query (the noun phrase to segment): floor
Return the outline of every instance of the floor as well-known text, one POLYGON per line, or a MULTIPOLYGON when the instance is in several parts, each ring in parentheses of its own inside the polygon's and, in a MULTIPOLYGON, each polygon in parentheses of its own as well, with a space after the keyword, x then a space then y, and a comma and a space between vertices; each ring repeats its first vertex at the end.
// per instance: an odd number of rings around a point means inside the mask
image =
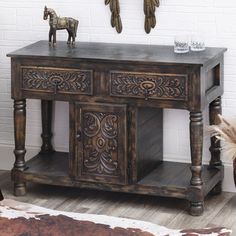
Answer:
POLYGON ((14 197, 12 193, 12 184, 10 180, 10 171, 0 171, 0 185, 5 198, 10 198, 20 201, 34 204, 48 208, 66 211, 85 213, 102 214, 113 216, 137 219, 151 222, 171 228, 175 229, 184 228, 196 228, 208 226, 224 226, 229 228, 236 232, 236 195, 232 193, 223 193, 217 196, 208 196, 205 203, 205 211, 203 216, 197 217, 189 216, 187 211, 188 207, 187 201, 183 200, 168 198, 163 198, 131 194, 115 193, 99 191, 51 186, 44 185, 30 184, 27 185, 28 189, 27 195, 22 197, 14 197))

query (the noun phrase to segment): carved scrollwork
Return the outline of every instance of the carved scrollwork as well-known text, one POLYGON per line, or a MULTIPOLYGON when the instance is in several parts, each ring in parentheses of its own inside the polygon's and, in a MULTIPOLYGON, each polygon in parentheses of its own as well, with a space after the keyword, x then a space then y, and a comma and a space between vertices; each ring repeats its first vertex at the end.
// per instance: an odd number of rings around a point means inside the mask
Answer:
POLYGON ((148 98, 159 99, 166 99, 183 100, 187 99, 187 75, 176 75, 154 74, 131 73, 127 72, 111 72, 111 89, 110 94, 115 96, 138 97, 148 99, 148 98))
POLYGON ((101 126, 100 121, 97 116, 92 113, 89 112, 84 114, 84 119, 85 123, 84 132, 86 136, 91 137, 96 136, 99 131, 101 126))
POLYGON ((83 121, 84 137, 83 146, 84 152, 83 161, 84 171, 92 174, 118 176, 118 170, 118 122, 119 118, 116 114, 106 113, 89 112, 85 112, 83 115, 83 121))
POLYGON ((80 70, 67 69, 47 68, 40 68, 28 67, 22 69, 22 77, 23 89, 28 90, 40 90, 58 93, 68 92, 72 93, 87 94, 92 94, 92 71, 80 70))
POLYGON ((114 172, 116 172, 118 164, 117 162, 111 161, 111 154, 105 151, 101 153, 100 153, 96 150, 91 150, 91 152, 89 154, 89 158, 84 160, 84 165, 86 168, 88 172, 95 174, 101 174, 114 175, 114 172))
POLYGON ((108 139, 112 139, 116 137, 117 135, 117 116, 113 115, 109 115, 104 118, 106 119, 103 119, 101 126, 101 131, 103 135, 104 136, 108 138, 108 139))

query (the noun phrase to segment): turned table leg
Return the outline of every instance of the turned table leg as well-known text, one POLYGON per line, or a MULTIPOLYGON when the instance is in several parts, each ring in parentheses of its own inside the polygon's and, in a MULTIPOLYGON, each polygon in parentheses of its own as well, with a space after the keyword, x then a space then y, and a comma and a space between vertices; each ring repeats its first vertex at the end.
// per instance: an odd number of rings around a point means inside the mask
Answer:
POLYGON ((26 151, 25 146, 25 141, 26 121, 26 103, 25 99, 21 100, 15 100, 14 103, 14 120, 15 148, 14 152, 15 156, 15 161, 14 166, 12 171, 12 175, 14 183, 14 194, 17 196, 21 196, 25 194, 26 192, 26 187, 25 182, 20 179, 20 173, 24 171, 26 166, 25 165, 25 155, 26 151))
MULTIPOLYGON (((220 152, 221 146, 220 141, 215 138, 216 137, 211 137, 211 145, 209 151, 210 149, 211 154, 211 158, 209 166, 209 170, 210 169, 222 166, 221 158, 220 154, 222 153, 220 152)), ((219 97, 213 101, 209 106, 209 119, 210 125, 215 125, 219 124, 219 120, 218 115, 222 113, 221 101, 221 97, 219 97)), ((222 181, 221 181, 212 189, 211 193, 214 194, 218 194, 222 192, 222 181)))
POLYGON ((52 101, 44 100, 42 100, 41 103, 41 107, 42 125, 42 135, 41 133, 42 140, 42 144, 40 153, 44 154, 54 152, 54 150, 51 143, 51 139, 53 135, 51 130, 52 118, 52 108, 53 104, 52 101))
POLYGON ((190 112, 190 135, 191 157, 191 168, 192 176, 190 182, 191 187, 193 190, 197 190, 198 194, 191 199, 190 197, 190 214, 193 215, 201 215, 203 212, 204 208, 204 204, 201 193, 202 189, 202 184, 203 184, 201 175, 202 173, 202 158, 203 136, 203 129, 202 112, 190 112))

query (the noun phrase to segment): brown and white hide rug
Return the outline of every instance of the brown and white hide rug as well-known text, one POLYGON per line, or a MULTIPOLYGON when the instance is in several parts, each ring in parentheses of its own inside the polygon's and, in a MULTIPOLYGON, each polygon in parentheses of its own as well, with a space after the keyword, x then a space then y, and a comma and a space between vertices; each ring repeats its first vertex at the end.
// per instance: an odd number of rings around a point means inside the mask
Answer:
POLYGON ((0 236, 154 236, 201 236, 199 235, 205 236, 209 235, 214 236, 225 236, 230 235, 231 231, 221 227, 203 229, 195 230, 191 229, 183 230, 173 230, 147 222, 101 215, 85 214, 57 211, 44 208, 29 204, 19 202, 12 200, 6 199, 0 202, 0 236))

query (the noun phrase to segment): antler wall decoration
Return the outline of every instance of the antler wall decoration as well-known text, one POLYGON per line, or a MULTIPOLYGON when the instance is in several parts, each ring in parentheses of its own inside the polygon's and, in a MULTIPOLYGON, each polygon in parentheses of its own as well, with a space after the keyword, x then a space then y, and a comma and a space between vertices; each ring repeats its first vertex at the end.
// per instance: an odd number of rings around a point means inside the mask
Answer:
MULTIPOLYGON (((151 29, 155 27, 156 25, 156 19, 155 15, 156 7, 159 7, 160 3, 160 1, 158 0, 144 0, 144 6, 145 22, 144 26, 146 33, 150 33, 151 29)), ((110 9, 112 14, 111 17, 111 23, 112 27, 115 27, 117 32, 120 33, 122 32, 122 23, 120 15, 120 5, 119 0, 105 0, 105 5, 110 5, 110 9)))

